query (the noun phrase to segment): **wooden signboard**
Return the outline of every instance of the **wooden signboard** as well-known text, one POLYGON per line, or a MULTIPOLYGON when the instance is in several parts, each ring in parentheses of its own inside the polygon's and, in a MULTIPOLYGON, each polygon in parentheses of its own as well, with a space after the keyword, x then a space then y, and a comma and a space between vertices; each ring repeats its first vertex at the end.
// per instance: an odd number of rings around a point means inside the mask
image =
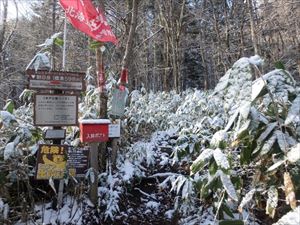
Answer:
POLYGON ((39 180, 46 180, 51 178, 54 179, 62 179, 64 178, 64 174, 66 170, 67 161, 67 157, 66 146, 64 145, 40 145, 39 148, 37 155, 36 174, 36 179, 39 180))
POLYGON ((89 146, 79 147, 68 146, 68 155, 67 166, 69 174, 70 175, 74 177, 85 177, 85 175, 88 169, 89 155, 90 148, 89 146))
POLYGON ((54 90, 58 90, 79 91, 84 91, 85 89, 84 81, 85 73, 73 72, 58 71, 36 70, 38 71, 32 70, 26 70, 26 74, 28 75, 29 83, 29 89, 34 89, 41 90, 39 89, 54 90))
POLYGON ((75 95, 64 95, 42 94, 36 94, 34 102, 34 124, 37 126, 73 126, 77 125, 78 121, 78 97, 75 95))

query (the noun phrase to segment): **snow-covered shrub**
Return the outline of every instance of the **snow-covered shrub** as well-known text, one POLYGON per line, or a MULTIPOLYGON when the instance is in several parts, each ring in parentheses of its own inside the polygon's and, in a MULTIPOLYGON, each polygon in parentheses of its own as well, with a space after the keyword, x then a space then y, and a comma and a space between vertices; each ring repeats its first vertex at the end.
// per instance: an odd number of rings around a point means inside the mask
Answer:
MULTIPOLYGON (((273 217, 278 204, 278 194, 284 185, 286 201, 292 208, 296 207, 295 191, 300 191, 300 187, 295 187, 293 179, 299 175, 299 157, 300 152, 299 145, 299 116, 299 89, 294 81, 287 71, 281 70, 275 70, 252 81, 255 70, 258 74, 257 65, 252 65, 251 59, 243 58, 235 63, 233 67, 221 79, 214 92, 216 96, 223 96, 223 106, 228 116, 227 125, 221 130, 215 133, 210 142, 211 149, 204 149, 191 167, 193 173, 202 172, 205 167, 209 170, 208 174, 200 177, 199 186, 200 196, 208 195, 217 188, 223 187, 231 199, 240 200, 239 195, 235 194, 235 189, 226 173, 218 168, 221 162, 225 163, 227 168, 227 159, 231 161, 230 165, 232 169, 231 175, 236 181, 237 192, 242 196, 246 194, 245 190, 255 190, 256 195, 247 196, 247 202, 256 197, 256 201, 267 202, 266 213, 273 217), (237 183, 248 183, 248 177, 238 177, 237 173, 246 174, 250 172, 254 174, 250 185, 241 186, 237 183), (218 160, 213 156, 220 144, 224 147, 223 160, 218 160), (224 184, 218 187, 216 177, 224 184), (265 191, 269 195, 264 195, 265 191)), ((236 210, 235 206, 230 209, 236 210)), ((239 207, 241 212, 243 207, 239 207)))

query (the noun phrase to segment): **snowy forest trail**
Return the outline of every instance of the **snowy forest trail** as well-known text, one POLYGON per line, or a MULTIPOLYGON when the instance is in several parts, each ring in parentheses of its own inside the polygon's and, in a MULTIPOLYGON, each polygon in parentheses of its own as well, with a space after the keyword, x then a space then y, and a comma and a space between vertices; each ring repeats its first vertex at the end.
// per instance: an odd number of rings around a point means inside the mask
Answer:
MULTIPOLYGON (((150 224, 209 225, 241 224, 246 225, 293 225, 300 220, 299 214, 300 210, 299 202, 300 186, 299 182, 300 138, 300 88, 287 71, 280 69, 274 70, 253 81, 253 67, 257 68, 261 61, 260 57, 241 58, 220 80, 214 91, 206 92, 198 90, 190 90, 181 93, 171 92, 149 93, 137 90, 131 92, 128 106, 121 124, 122 131, 116 165, 113 170, 109 159, 105 170, 96 177, 92 169, 88 169, 82 181, 70 176, 66 177, 66 187, 61 210, 52 210, 51 203, 41 202, 40 195, 34 203, 34 212, 30 214, 28 225, 44 224, 49 225, 106 225, 137 224, 146 225, 150 224), (98 181, 98 206, 91 205, 88 196, 90 185, 98 181), (282 200, 288 196, 289 203, 282 200)), ((17 156, 23 157, 11 147, 34 137, 23 123, 32 117, 30 106, 25 105, 15 111, 13 115, 23 119, 17 123, 12 122, 16 120, 9 112, 5 112, 4 125, 6 129, 14 130, 9 126, 18 126, 18 138, 10 137, 9 142, 3 149, 7 162, 17 156)), ((96 95, 92 94, 86 96, 79 108, 81 116, 90 116, 97 106, 96 95)), ((66 144, 79 146, 78 129, 76 126, 66 139, 66 144)), ((7 210, 8 203, 1 199, 3 212, 9 211, 11 217, 21 214, 16 210, 7 210)), ((36 143, 30 150, 32 160, 38 148, 36 143)), ((50 179, 46 186, 56 189, 50 179)), ((112 149, 108 146, 107 151, 109 156, 112 149)), ((28 193, 22 192, 24 196, 28 198, 28 193)), ((36 184, 32 183, 32 187, 36 189, 36 184)), ((26 225, 20 222, 15 225, 26 225)), ((24 164, 18 164, 21 169, 24 164)))
MULTIPOLYGON (((171 161, 173 149, 170 142, 173 142, 179 137, 166 135, 165 136, 155 135, 153 139, 148 141, 144 139, 138 143, 150 144, 152 153, 148 155, 148 160, 152 160, 153 164, 149 164, 145 163, 143 166, 146 173, 141 177, 132 178, 134 179, 130 184, 126 185, 126 189, 120 200, 120 213, 115 219, 115 221, 109 221, 102 223, 106 225, 112 224, 114 225, 129 224, 136 225, 140 224, 149 225, 158 225, 162 224, 167 225, 177 225, 179 219, 174 209, 174 202, 175 194, 161 187, 161 184, 168 175, 178 173, 178 169, 171 165, 171 161)), ((187 175, 187 171, 181 171, 187 175)))

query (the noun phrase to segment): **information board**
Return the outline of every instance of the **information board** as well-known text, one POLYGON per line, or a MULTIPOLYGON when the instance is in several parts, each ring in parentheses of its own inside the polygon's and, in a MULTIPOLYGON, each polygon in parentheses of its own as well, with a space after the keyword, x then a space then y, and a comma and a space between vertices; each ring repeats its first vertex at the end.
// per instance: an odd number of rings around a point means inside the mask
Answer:
POLYGON ((85 175, 88 169, 88 161, 90 147, 89 146, 79 147, 68 146, 68 155, 67 166, 69 174, 70 175, 74 177, 85 177, 85 175))
POLYGON ((42 94, 36 94, 34 104, 34 124, 37 126, 70 126, 77 125, 78 121, 78 97, 75 95, 64 95, 42 94))
POLYGON ((83 91, 85 88, 84 81, 85 73, 73 72, 58 71, 36 70, 38 71, 32 70, 27 70, 26 73, 28 75, 29 81, 29 89, 35 89, 60 90, 79 91, 83 91))
POLYGON ((36 179, 39 180, 46 180, 51 178, 54 179, 63 179, 66 168, 67 161, 66 146, 64 145, 40 145, 39 148, 37 155, 36 174, 36 179))

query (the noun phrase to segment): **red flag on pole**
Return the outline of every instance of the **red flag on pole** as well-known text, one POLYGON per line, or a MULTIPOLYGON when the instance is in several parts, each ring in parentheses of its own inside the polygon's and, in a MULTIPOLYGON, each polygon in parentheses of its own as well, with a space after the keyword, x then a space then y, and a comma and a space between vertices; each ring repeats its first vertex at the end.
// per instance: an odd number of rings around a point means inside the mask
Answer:
POLYGON ((120 83, 119 88, 122 92, 123 91, 125 90, 125 85, 128 84, 128 69, 126 68, 122 68, 121 75, 119 81, 119 85, 120 83))
POLYGON ((94 39, 98 41, 105 42, 111 42, 116 45, 117 44, 117 40, 106 20, 106 19, 103 13, 100 9, 96 9, 91 1, 92 0, 60 0, 60 3, 64 10, 68 19, 74 27, 81 31, 85 33, 94 39))

